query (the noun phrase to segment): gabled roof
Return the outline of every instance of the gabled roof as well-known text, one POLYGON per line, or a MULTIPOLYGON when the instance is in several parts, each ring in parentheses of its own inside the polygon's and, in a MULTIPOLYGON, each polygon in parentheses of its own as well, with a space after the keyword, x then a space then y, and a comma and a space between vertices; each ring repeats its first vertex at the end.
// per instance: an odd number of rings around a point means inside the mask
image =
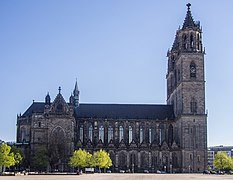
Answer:
POLYGON ((26 110, 22 116, 23 116, 23 117, 32 115, 32 113, 43 113, 44 111, 45 103, 43 102, 33 102, 31 106, 26 110))
MULTIPOLYGON (((141 104, 80 104, 76 109, 76 116, 79 118, 99 118, 120 119, 144 119, 163 120, 167 119, 170 120, 174 120, 175 116, 174 115, 173 106, 171 105, 161 105, 141 104)), ((22 116, 29 116, 33 114, 34 113, 44 113, 45 102, 34 102, 33 103, 25 112, 22 116)))
POLYGON ((174 117, 173 106, 171 105, 160 105, 140 104, 80 104, 76 109, 76 116, 79 118, 100 118, 121 119, 144 119, 163 120, 167 119, 170 120, 174 120, 175 115, 174 117))

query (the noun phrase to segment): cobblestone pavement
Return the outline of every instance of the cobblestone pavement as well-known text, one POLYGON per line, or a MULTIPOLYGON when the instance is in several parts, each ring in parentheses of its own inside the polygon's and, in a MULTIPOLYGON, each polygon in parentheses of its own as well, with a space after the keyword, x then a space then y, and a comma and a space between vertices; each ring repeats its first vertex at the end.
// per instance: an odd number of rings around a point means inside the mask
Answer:
POLYGON ((111 173, 113 174, 92 174, 74 175, 38 175, 18 176, 4 176, 0 177, 0 180, 191 180, 189 179, 196 180, 215 180, 219 179, 224 180, 233 179, 233 175, 214 175, 194 174, 144 174, 117 174, 111 173))

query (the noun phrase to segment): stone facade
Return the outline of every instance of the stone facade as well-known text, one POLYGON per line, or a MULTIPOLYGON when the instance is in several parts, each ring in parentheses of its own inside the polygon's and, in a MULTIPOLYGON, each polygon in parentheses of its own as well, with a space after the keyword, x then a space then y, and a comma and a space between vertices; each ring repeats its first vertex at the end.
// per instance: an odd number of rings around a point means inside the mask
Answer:
POLYGON ((68 160, 74 150, 79 148, 83 148, 92 153, 100 149, 104 149, 108 151, 113 162, 112 171, 127 170, 135 172, 142 172, 146 170, 153 172, 160 170, 168 172, 201 172, 206 168, 207 162, 207 116, 205 113, 205 89, 204 66, 204 53, 202 43, 202 31, 199 24, 194 22, 190 10, 190 4, 188 4, 188 11, 182 29, 177 30, 175 40, 171 49, 167 54, 168 59, 167 82, 167 105, 109 104, 85 104, 79 103, 79 92, 77 83, 68 103, 62 97, 60 88, 57 96, 52 103, 49 94, 45 97, 45 102, 34 102, 26 111, 23 115, 19 115, 17 119, 17 144, 23 148, 27 156, 28 161, 27 165, 31 166, 30 162, 35 155, 36 151, 42 147, 46 149, 48 153, 51 170, 56 169, 61 171, 70 170, 68 164, 68 160))

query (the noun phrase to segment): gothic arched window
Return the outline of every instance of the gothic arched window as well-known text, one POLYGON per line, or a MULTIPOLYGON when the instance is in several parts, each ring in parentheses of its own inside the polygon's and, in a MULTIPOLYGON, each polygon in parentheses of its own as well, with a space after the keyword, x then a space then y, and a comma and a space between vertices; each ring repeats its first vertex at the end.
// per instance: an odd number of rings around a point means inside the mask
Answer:
POLYGON ((21 130, 21 142, 25 142, 26 140, 26 128, 22 127, 21 130))
POLYGON ((83 143, 83 126, 81 124, 80 129, 79 134, 80 132, 79 136, 80 134, 80 139, 83 143))
POLYGON ((165 139, 165 131, 164 124, 160 124, 159 129, 159 140, 160 146, 162 143, 165 139))
POLYGON ((168 139, 169 145, 172 145, 173 141, 173 127, 170 123, 168 131, 168 139))
POLYGON ((197 103, 195 99, 196 98, 192 98, 190 104, 190 109, 191 113, 197 113, 197 103))
POLYGON ((110 142, 110 140, 113 140, 113 129, 110 125, 108 128, 108 142, 110 142))
POLYGON ((119 142, 122 142, 120 141, 124 139, 124 130, 122 126, 120 126, 119 129, 119 142))
POLYGON ((144 131, 143 127, 140 127, 140 143, 142 143, 144 139, 144 131))
POLYGON ((190 48, 193 49, 194 47, 194 37, 192 33, 191 32, 190 39, 190 48))
POLYGON ((100 139, 103 143, 104 141, 104 127, 101 125, 99 128, 99 141, 100 139))
POLYGON ((152 130, 153 129, 149 128, 149 142, 151 145, 152 141, 152 130))
POLYGON ((183 49, 186 50, 187 48, 187 36, 184 34, 182 38, 183 45, 183 49))
POLYGON ((93 139, 93 128, 91 124, 89 127, 88 133, 88 137, 90 140, 91 142, 93 139))
POLYGON ((190 65, 190 78, 196 78, 196 65, 193 61, 190 65))
POLYGON ((129 126, 129 142, 127 143, 131 143, 132 141, 132 128, 133 127, 129 126))
POLYGON ((200 34, 198 32, 197 37, 197 49, 200 50, 200 34))

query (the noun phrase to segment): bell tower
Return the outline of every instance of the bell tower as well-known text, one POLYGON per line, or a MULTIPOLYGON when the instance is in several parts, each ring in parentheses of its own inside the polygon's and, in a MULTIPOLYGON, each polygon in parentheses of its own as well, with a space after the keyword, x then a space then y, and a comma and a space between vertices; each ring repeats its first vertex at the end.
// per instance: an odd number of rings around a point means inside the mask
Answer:
POLYGON ((171 49, 167 54, 168 59, 167 80, 167 104, 173 105, 179 131, 180 145, 182 149, 182 172, 201 172, 206 168, 207 158, 206 154, 207 146, 207 116, 205 113, 205 88, 204 65, 204 59, 205 51, 203 50, 202 39, 202 30, 200 26, 200 22, 195 22, 193 19, 190 8, 191 4, 187 3, 187 13, 182 28, 177 30, 174 42, 171 49))
POLYGON ((174 105, 174 111, 177 116, 184 114, 205 114, 205 91, 204 68, 204 54, 202 43, 202 31, 199 22, 194 22, 191 13, 190 8, 191 4, 187 4, 188 8, 185 20, 184 21, 182 29, 177 29, 175 40, 173 44, 172 49, 167 53, 168 59, 167 82, 167 104, 171 104, 174 105))

